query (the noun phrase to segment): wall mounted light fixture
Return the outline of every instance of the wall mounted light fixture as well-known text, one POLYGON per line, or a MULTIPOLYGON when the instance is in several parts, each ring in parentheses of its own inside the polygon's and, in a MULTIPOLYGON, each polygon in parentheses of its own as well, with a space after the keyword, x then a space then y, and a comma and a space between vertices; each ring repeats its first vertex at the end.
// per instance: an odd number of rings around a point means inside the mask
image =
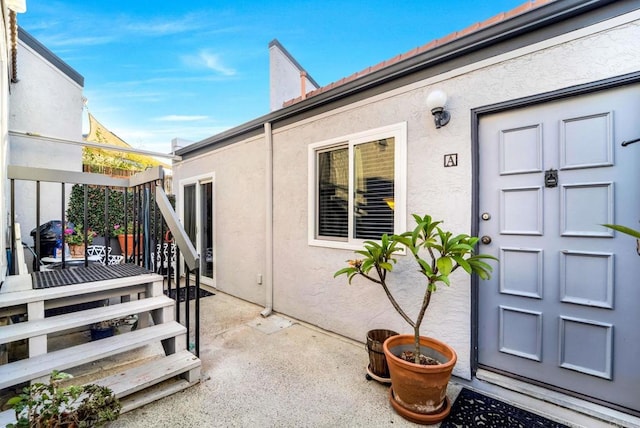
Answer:
POLYGON ((446 93, 441 90, 434 90, 428 95, 427 102, 427 106, 431 112, 433 114, 436 128, 439 128, 446 125, 450 119, 450 114, 444 108, 447 101, 447 97, 446 93))

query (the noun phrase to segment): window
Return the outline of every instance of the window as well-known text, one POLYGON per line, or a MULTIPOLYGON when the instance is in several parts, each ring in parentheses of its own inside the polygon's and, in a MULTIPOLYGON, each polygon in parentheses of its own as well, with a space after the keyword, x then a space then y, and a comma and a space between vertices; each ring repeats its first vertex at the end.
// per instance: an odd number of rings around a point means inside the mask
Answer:
POLYGON ((312 145, 309 150, 309 163, 310 167, 309 182, 310 190, 309 195, 309 240, 311 245, 317 245, 350 248, 360 245, 363 240, 379 240, 383 233, 391 234, 402 231, 404 225, 405 185, 406 178, 400 173, 406 170, 406 123, 395 125, 312 145))

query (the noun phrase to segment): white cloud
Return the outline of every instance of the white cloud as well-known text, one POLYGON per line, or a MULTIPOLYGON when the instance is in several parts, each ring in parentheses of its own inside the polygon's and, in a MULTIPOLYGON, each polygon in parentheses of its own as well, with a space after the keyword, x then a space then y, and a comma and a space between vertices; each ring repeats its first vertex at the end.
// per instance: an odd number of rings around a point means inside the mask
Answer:
POLYGON ((147 21, 139 21, 127 22, 122 25, 122 28, 138 35, 155 36, 160 36, 177 34, 196 30, 203 24, 194 16, 188 15, 179 19, 159 19, 147 21))
POLYGON ((154 119, 158 121, 177 122, 186 122, 203 120, 208 119, 208 116, 200 115, 165 115, 154 119))
POLYGON ((110 36, 79 36, 69 37, 64 34, 58 34, 53 36, 49 36, 39 37, 39 40, 49 48, 56 48, 78 46, 93 46, 109 44, 114 41, 114 38, 110 36))
POLYGON ((186 65, 196 68, 206 68, 225 76, 233 76, 237 73, 235 70, 224 65, 219 55, 206 50, 202 50, 196 55, 192 55, 183 57, 183 60, 186 65))

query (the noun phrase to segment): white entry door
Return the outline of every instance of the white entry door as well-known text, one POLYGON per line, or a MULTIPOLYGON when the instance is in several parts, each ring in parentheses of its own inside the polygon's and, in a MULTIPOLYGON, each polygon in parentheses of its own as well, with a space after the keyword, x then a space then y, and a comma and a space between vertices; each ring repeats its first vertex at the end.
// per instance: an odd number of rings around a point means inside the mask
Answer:
POLYGON ((590 400, 640 412, 640 263, 634 239, 601 226, 612 222, 640 230, 640 142, 622 147, 621 142, 640 138, 640 85, 636 84, 481 117, 479 125, 480 217, 479 235, 486 238, 480 249, 499 258, 500 262, 491 281, 480 281, 479 289, 478 360, 480 367, 540 383, 590 400))

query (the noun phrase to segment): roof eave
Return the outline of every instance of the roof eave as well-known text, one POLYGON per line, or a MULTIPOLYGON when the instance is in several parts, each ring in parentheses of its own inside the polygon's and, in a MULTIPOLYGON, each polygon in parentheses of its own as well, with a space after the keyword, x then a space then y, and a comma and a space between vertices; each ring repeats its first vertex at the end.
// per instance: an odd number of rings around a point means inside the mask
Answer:
POLYGON ((24 43, 44 58, 81 87, 84 87, 84 77, 72 67, 51 51, 34 37, 21 27, 18 27, 18 39, 24 43))
POLYGON ((617 0, 564 0, 546 4, 530 11, 469 34, 378 70, 310 97, 284 108, 265 115, 176 151, 176 155, 186 155, 243 134, 262 128, 267 121, 272 123, 286 119, 309 110, 368 89, 392 80, 458 57, 534 30, 615 2, 617 0))

